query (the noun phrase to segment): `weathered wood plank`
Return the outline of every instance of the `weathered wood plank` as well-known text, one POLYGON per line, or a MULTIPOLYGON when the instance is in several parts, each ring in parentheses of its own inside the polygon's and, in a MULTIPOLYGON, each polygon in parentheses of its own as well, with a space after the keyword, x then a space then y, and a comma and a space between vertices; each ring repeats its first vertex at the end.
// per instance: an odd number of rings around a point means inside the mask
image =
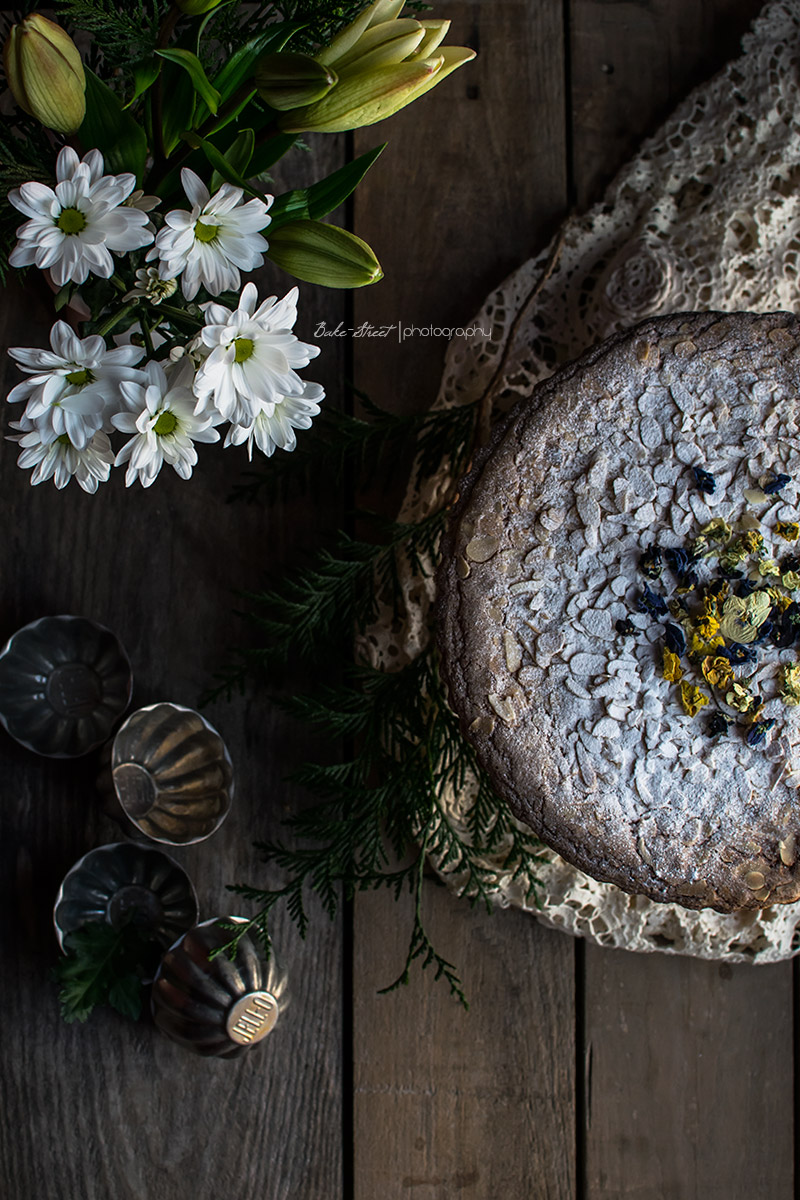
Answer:
MULTIPOLYGON (((738 1195, 755 1178, 781 1198, 792 1196, 792 995, 790 966, 758 969, 722 966, 691 960, 631 955, 585 947, 585 1042, 591 1061, 585 1131, 586 1200, 681 1200, 738 1195)), ((581 207, 599 198, 603 185, 685 93, 737 52, 737 39, 761 4, 745 0, 625 3, 572 0, 571 17, 574 183, 581 207)))
MULTIPOLYGON (((429 975, 413 975, 410 986, 388 997, 375 994, 396 975, 404 959, 410 917, 386 894, 358 898, 355 907, 354 972, 355 1200, 441 1200, 462 1195, 487 1200, 524 1196, 569 1200, 575 1193, 573 944, 518 913, 480 914, 435 885, 425 885, 425 913, 438 948, 462 970, 472 1010, 465 1015, 429 975)), ((468 323, 493 285, 543 241, 567 208, 561 0, 484 0, 480 3, 437 2, 435 15, 454 18, 448 42, 478 47, 479 58, 383 128, 358 135, 360 151, 388 136, 390 145, 356 197, 355 230, 375 247, 386 272, 385 281, 358 294, 354 321, 395 327, 391 339, 354 341, 356 383, 379 403, 405 412, 424 410, 436 396, 447 338, 416 335, 399 342, 395 326, 451 327, 468 323)))
POLYGON ((446 988, 415 972, 409 987, 384 996, 376 992, 394 979, 403 963, 411 922, 411 907, 373 895, 359 900, 356 910, 355 1069, 355 1200, 401 1200, 450 1200, 455 1197, 496 1200, 527 1196, 542 1200, 567 1200, 575 1194, 574 1063, 575 1056, 571 941, 517 912, 487 913, 474 911, 440 887, 427 887, 423 915, 437 949, 460 969, 471 1007, 468 1013, 447 998, 446 988))
POLYGON ((490 289, 542 242, 565 213, 566 191, 562 11, 561 0, 446 0, 435 5, 435 15, 453 19, 448 44, 474 46, 479 57, 392 120, 357 133, 359 153, 388 139, 389 145, 355 197, 355 230, 373 246, 385 271, 384 280, 356 294, 356 325, 391 326, 390 337, 376 342, 363 338, 353 341, 359 386, 380 403, 409 411, 423 411, 436 397, 448 338, 439 334, 410 334, 400 343, 397 327, 437 330, 463 326, 476 314, 490 289))
POLYGON ((778 1200, 793 1198, 792 1011, 792 974, 790 966, 750 967, 625 953, 586 946, 586 1048, 590 1071, 587 1111, 587 1200, 721 1200, 745 1194, 755 1178, 778 1200))
POLYGON ((573 159, 576 203, 581 210, 601 197, 602 191, 621 165, 669 113, 679 99, 738 54, 740 38, 762 6, 762 0, 606 0, 569 0, 573 159))
MULTIPOLYGON (((190 1200, 215 1193, 275 1200, 337 1200, 341 1195, 341 934, 317 911, 308 942, 302 944, 285 918, 276 922, 276 944, 289 970, 294 1002, 275 1033, 250 1056, 232 1064, 201 1061, 172 1045, 144 1021, 135 1027, 110 1014, 97 1015, 81 1028, 62 1024, 49 971, 57 955, 51 920, 52 903, 63 872, 87 849, 117 836, 115 825, 96 814, 93 762, 43 762, 1 735, 0 755, 3 801, 0 817, 0 925, 4 947, 0 1076, 5 1108, 0 1130, 3 1194, 9 1200, 63 1200, 68 1196, 94 1200, 190 1200)), ((16 446, 2 442, 0 560, 3 564, 0 639, 44 613, 75 612, 97 619, 116 631, 129 651, 136 676, 135 704, 170 699, 194 706, 232 645, 252 636, 232 614, 239 589, 253 589, 326 519, 309 501, 249 506, 224 502, 247 465, 245 450, 203 446, 194 479, 185 484, 166 467, 151 490, 125 489, 123 471, 92 498, 72 484, 61 494, 49 483, 32 490, 28 475, 15 467, 16 446)), ((304 799, 282 779, 309 752, 304 737, 261 696, 216 703, 207 712, 230 746, 237 772, 237 796, 229 819, 213 839, 174 855, 187 866, 197 885, 203 916, 237 909, 224 884, 263 876, 250 842, 276 836, 281 817, 304 799)), ((2 345, 44 344, 53 316, 37 299, 32 280, 25 300, 8 291, 0 307, 2 345)), ((310 340, 317 321, 335 322, 344 314, 342 295, 302 286, 299 334, 310 340)), ((341 164, 341 146, 330 138, 316 158, 298 153, 288 173, 292 182, 303 183, 341 164)), ((308 372, 337 397, 343 366, 339 348, 331 345, 308 372)), ((293 281, 272 268, 259 278, 260 292, 285 291, 293 281)), ((18 374, 3 354, 6 392, 18 374)))

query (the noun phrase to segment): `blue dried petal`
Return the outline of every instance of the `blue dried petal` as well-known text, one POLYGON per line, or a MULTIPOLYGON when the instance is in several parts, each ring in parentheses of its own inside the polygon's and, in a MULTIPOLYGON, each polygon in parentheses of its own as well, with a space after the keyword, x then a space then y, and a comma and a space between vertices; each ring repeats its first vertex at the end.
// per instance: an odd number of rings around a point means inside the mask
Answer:
POLYGON ((683 655, 686 649, 686 642, 684 634, 681 628, 673 623, 667 622, 665 625, 665 642, 668 649, 674 654, 679 656, 683 655))
POLYGON ((774 718, 769 718, 758 722, 753 725, 746 739, 749 746, 756 746, 765 740, 766 734, 776 723, 774 718))
POLYGON ((731 581, 736 580, 742 580, 744 577, 743 572, 739 571, 734 568, 727 569, 727 568, 720 566, 719 568, 719 572, 723 579, 731 581))
POLYGON ((666 614, 667 610, 667 606, 663 598, 655 593, 645 584, 637 601, 637 610, 655 616, 666 614))
POLYGON ((796 555, 785 555, 780 561, 781 574, 784 574, 793 571, 795 572, 800 571, 800 558, 796 555))
POLYGON ((629 618, 616 620, 615 628, 618 633, 623 636, 631 636, 636 632, 636 628, 629 618))
POLYGON ((775 625, 772 635, 773 644, 779 649, 783 649, 791 647, 797 639, 800 628, 789 618, 784 613, 775 625))
POLYGON ((652 546, 641 555, 639 565, 640 569, 644 575, 655 580, 662 575, 662 552, 659 546, 652 546))
POLYGON ((677 547, 675 548, 668 548, 663 551, 663 556, 668 566, 678 574, 685 573, 689 568, 693 560, 688 552, 685 548, 677 547))
POLYGON ((713 712, 709 718, 706 727, 706 731, 709 736, 719 736, 728 733, 728 729, 729 721, 719 712, 713 712))
POLYGON ((763 492, 768 495, 773 495, 781 491, 787 484, 791 482, 791 476, 779 472, 772 481, 770 481, 762 487, 763 492))
POLYGON ((759 587, 759 582, 748 579, 744 579, 737 585, 736 594, 740 597, 745 598, 748 596, 759 587))
POLYGON ((737 643, 732 643, 727 646, 722 646, 715 650, 715 654, 722 656, 727 657, 732 664, 756 663, 758 660, 757 652, 749 645, 737 643))
POLYGON ((696 484, 701 491, 705 494, 713 494, 716 489, 716 480, 714 476, 703 468, 696 466, 692 468, 696 484))
POLYGON ((774 624, 772 621, 768 619, 760 626, 758 634, 751 644, 754 645, 758 645, 765 642, 773 632, 774 624))

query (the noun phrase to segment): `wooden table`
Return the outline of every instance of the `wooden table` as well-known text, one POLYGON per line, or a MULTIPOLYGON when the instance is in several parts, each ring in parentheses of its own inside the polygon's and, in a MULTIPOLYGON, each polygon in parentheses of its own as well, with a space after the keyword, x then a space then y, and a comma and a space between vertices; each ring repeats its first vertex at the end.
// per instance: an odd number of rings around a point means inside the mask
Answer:
MULTIPOLYGON (((3 969, 0 1150, 4 1200, 442 1200, 736 1200, 759 1193, 780 1200, 794 1196, 793 967, 748 968, 602 950, 545 929, 520 912, 482 916, 435 885, 426 887, 425 914, 441 950, 461 967, 472 1008, 465 1014, 427 974, 391 996, 376 996, 402 964, 409 912, 381 894, 360 899, 333 925, 316 907, 306 943, 281 916, 274 934, 292 978, 293 1007, 261 1049, 237 1063, 195 1060, 142 1024, 130 1025, 109 1012, 72 1028, 61 1023, 49 971, 57 953, 49 913, 59 881, 75 858, 116 834, 95 804, 93 763, 38 760, 4 736, 0 740, 3 969)), ((613 173, 683 94, 734 54, 757 0, 443 0, 435 14, 453 18, 452 42, 476 46, 479 60, 389 124, 355 136, 358 151, 389 135, 390 145, 354 202, 354 228, 377 249, 387 278, 354 298, 303 287, 300 333, 310 339, 318 320, 452 326, 468 321, 492 286, 543 243, 571 207, 591 204, 613 173)), ((264 573, 292 557, 339 500, 246 506, 224 502, 244 466, 242 453, 204 448, 199 471, 188 486, 166 469, 150 492, 126 491, 119 477, 92 498, 76 489, 32 488, 3 443, 0 638, 43 613, 80 612, 112 627, 134 661, 137 704, 165 698, 193 705, 232 645, 251 636, 234 614, 237 589, 257 588, 264 573)), ((308 752, 304 733, 255 693, 213 705, 207 714, 226 736, 237 766, 239 791, 234 812, 217 837, 177 855, 196 879, 204 914, 231 909, 224 883, 260 878, 251 839, 272 837, 303 797, 282 779, 308 752)), ((445 346, 440 339, 330 341, 309 377, 323 379, 332 403, 343 403, 346 373, 378 403, 403 411, 422 411, 436 394, 445 346)), ((32 287, 23 305, 11 290, 2 309, 2 342, 11 345, 43 344, 53 316, 32 287)), ((292 183, 344 160, 344 137, 289 165, 292 183)), ((275 271, 262 286, 286 287, 275 271)), ((6 391, 18 376, 6 361, 6 391)))

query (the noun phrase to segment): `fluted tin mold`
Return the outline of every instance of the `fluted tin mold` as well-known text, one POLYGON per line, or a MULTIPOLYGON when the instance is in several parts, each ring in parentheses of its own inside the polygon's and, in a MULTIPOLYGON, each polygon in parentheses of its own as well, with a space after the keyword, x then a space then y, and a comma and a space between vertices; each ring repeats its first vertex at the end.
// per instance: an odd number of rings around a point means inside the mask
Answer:
POLYGON ((114 740, 111 758, 111 773, 115 793, 125 818, 140 832, 153 840, 174 845, 184 845, 201 841, 215 832, 227 815, 233 794, 233 768, 227 748, 217 731, 196 711, 171 703, 159 703, 137 710, 123 723, 114 740))
POLYGON ((101 625, 82 617, 63 615, 40 618, 16 632, 0 652, 0 722, 15 740, 40 755, 65 758, 85 755, 104 742, 130 703, 132 676, 128 657, 115 635, 101 625))
POLYGON ((166 948, 197 922, 199 913, 197 898, 191 882, 184 870, 164 852, 145 845, 121 842, 102 846, 89 852, 74 865, 63 880, 54 908, 54 920, 59 944, 62 948, 65 936, 88 923, 105 921, 116 928, 130 920, 148 930, 162 948, 166 948))
POLYGON ((245 924, 241 917, 225 917, 204 922, 188 932, 165 953, 152 988, 152 1011, 156 1025, 172 1040, 200 1055, 235 1058, 265 1038, 288 1005, 288 991, 285 973, 278 967, 273 953, 269 962, 249 934, 242 935, 233 960, 225 950, 210 958, 212 952, 229 943, 234 935, 219 922, 245 924))

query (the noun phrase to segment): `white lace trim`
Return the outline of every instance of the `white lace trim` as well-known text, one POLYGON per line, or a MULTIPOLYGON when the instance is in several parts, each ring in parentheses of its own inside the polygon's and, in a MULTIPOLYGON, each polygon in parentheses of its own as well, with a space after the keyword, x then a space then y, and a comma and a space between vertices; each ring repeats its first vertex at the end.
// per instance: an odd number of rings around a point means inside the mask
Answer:
MULTIPOLYGON (((506 354, 500 386, 493 389, 492 417, 500 415, 555 369, 613 333, 655 314, 704 310, 790 311, 800 315, 800 90, 796 63, 800 42, 800 0, 772 0, 743 41, 743 56, 691 94, 612 182, 602 202, 583 216, 569 219, 554 242, 516 271, 489 297, 472 324, 491 333, 451 342, 435 408, 475 402, 486 392, 506 354)), ((728 915, 655 903, 585 876, 548 849, 540 868, 542 909, 526 898, 527 884, 503 870, 503 846, 484 864, 497 874, 499 905, 523 907, 544 923, 604 945, 733 961, 776 962, 796 954, 800 940, 800 903, 728 915)), ((430 608, 434 594, 431 562, 423 576, 402 565, 403 614, 387 610, 363 638, 360 649, 374 665, 391 670, 411 662, 430 640, 430 608)), ((408 490, 400 519, 417 520, 440 507, 454 483, 445 464, 441 471, 408 490)), ((460 821, 470 801, 469 790, 447 798, 454 820, 460 821)), ((452 871, 444 875, 453 890, 463 891, 465 879, 452 871)))

